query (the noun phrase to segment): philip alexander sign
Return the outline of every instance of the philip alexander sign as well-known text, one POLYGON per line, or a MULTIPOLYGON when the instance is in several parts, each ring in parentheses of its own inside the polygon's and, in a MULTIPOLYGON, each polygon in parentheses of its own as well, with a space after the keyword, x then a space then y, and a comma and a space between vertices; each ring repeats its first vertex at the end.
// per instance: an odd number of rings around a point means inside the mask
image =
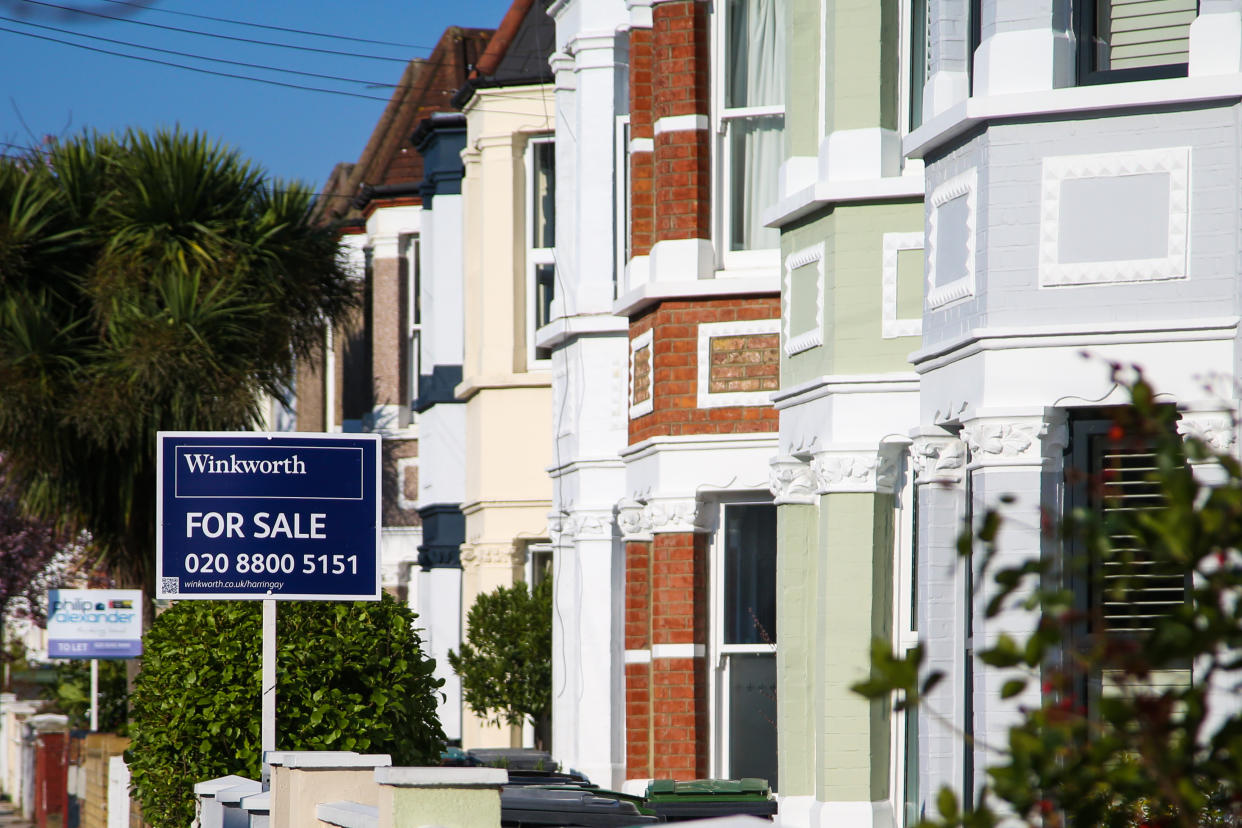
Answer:
POLYGON ((172 599, 374 600, 379 598, 380 510, 380 439, 378 435, 229 432, 159 432, 158 441, 157 524, 157 598, 172 599))
POLYGON ((142 655, 142 591, 105 589, 49 589, 47 628, 49 657, 79 659, 133 658, 142 655))

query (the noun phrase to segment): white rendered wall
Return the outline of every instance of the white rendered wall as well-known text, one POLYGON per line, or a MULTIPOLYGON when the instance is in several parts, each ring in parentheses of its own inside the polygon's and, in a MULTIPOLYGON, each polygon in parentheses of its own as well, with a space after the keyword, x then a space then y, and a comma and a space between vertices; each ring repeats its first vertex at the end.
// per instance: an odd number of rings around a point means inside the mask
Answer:
POLYGON ((624 469, 618 455, 627 442, 628 321, 612 315, 616 253, 615 179, 617 115, 624 112, 624 54, 618 53, 617 31, 629 20, 625 0, 563 0, 550 8, 557 26, 557 50, 552 61, 556 79, 557 240, 557 297, 553 307, 554 322, 538 334, 539 343, 553 347, 553 499, 550 526, 554 549, 553 676, 553 756, 565 765, 580 770, 601 786, 619 786, 624 776, 624 722, 622 642, 623 584, 622 545, 614 528, 614 509, 624 492, 624 469))

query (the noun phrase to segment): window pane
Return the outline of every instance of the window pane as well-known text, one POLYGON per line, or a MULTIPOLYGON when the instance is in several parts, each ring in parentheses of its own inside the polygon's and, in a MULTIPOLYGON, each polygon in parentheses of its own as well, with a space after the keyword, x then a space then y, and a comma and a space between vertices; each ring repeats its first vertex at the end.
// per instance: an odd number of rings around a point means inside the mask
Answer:
POLYGON ((902 825, 906 828, 914 828, 924 816, 920 812, 919 804, 918 717, 918 706, 913 706, 905 710, 903 807, 904 819, 902 825))
POLYGON ((552 248, 555 244, 555 146, 553 142, 544 141, 532 144, 533 182, 532 204, 533 226, 532 248, 552 248))
POLYGON ((784 103, 784 51, 781 40, 783 32, 778 19, 778 0, 726 0, 726 51, 724 64, 727 77, 725 106, 730 108, 769 105, 780 105, 784 103))
POLYGON ((555 266, 551 264, 540 264, 535 267, 535 327, 539 328, 551 322, 551 307, 555 294, 555 266))
POLYGON ((775 654, 736 654, 729 656, 729 719, 728 772, 730 777, 736 779, 750 777, 766 779, 773 790, 777 790, 777 683, 775 654))
POLYGON ((910 43, 909 110, 908 117, 910 130, 916 129, 922 123, 923 97, 923 88, 926 81, 927 41, 927 0, 911 0, 910 43))
POLYGON ((1117 70, 1183 64, 1188 63, 1189 27, 1197 15, 1197 0, 1096 0, 1095 35, 1093 39, 1094 65, 1097 70, 1117 70))
POLYGON ((725 644, 775 644, 777 637, 775 605, 776 601, 775 577, 776 561, 776 507, 771 504, 726 506, 725 511, 723 638, 725 644))
POLYGON ((748 118, 736 118, 728 120, 730 164, 729 175, 730 211, 730 250, 753 250, 779 247, 779 230, 762 226, 761 213, 777 201, 777 177, 771 171, 779 169, 781 163, 783 115, 748 118))

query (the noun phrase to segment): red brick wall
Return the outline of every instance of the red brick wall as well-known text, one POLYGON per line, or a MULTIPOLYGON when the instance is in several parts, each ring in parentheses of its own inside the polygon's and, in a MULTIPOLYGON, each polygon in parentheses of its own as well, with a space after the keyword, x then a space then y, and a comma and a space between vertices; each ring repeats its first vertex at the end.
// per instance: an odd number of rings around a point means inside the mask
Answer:
POLYGON ((655 4, 652 10, 654 41, 653 59, 659 81, 654 87, 654 119, 667 116, 700 114, 705 115, 709 113, 709 4, 703 0, 680 0, 655 4))
MULTIPOLYGON (((650 714, 651 710, 651 665, 643 663, 625 664, 626 734, 626 764, 628 778, 649 778, 651 774, 650 714)), ((651 544, 647 542, 630 542, 626 544, 625 621, 625 650, 649 651, 651 640, 650 592, 651 576, 651 544)))
MULTIPOLYGON (((626 759, 628 778, 702 778, 708 774, 709 722, 707 665, 703 657, 654 658, 650 664, 626 664, 626 759)), ((693 533, 660 533, 649 543, 628 543, 626 549, 626 650, 649 650, 653 643, 706 647, 707 641, 708 603, 707 536, 693 533)))
MULTIPOLYGON (((710 39, 708 3, 697 0, 659 3, 653 9, 653 31, 652 66, 654 76, 652 113, 654 120, 675 116, 709 116, 710 39)), ((711 239, 711 139, 709 129, 703 128, 661 132, 655 136, 654 168, 655 240, 711 239)))
MULTIPOLYGON (((652 60, 653 34, 651 29, 635 28, 630 31, 630 139, 651 139, 653 135, 652 60)), ((633 152, 630 158, 631 173, 630 213, 631 255, 638 256, 647 255, 654 240, 654 204, 652 194, 654 164, 652 152, 633 152)))
MULTIPOLYGON (((780 301, 778 296, 751 296, 736 298, 666 301, 654 306, 630 323, 631 340, 651 329, 653 353, 652 374, 653 412, 631 420, 629 426, 629 443, 634 444, 653 436, 775 432, 778 426, 777 412, 769 405, 698 408, 697 393, 698 361, 698 327, 699 323, 746 321, 779 318, 780 301)), ((761 371, 776 372, 780 368, 762 367, 761 371)))

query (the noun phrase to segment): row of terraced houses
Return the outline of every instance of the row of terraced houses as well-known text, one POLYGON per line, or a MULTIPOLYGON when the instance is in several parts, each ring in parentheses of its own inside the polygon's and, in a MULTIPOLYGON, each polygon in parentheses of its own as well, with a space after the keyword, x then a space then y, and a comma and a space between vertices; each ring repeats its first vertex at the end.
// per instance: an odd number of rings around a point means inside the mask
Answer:
MULTIPOLYGON (((1045 519, 1100 498, 1072 482, 1137 448, 1112 444, 1103 422, 1127 397, 1111 380, 1108 361, 1136 362, 1183 410, 1179 427, 1233 451, 1234 385, 1239 366, 1242 301, 1242 0, 516 0, 495 30, 448 29, 429 58, 412 61, 358 162, 337 166, 316 209, 339 228, 365 303, 299 370, 292 421, 300 431, 373 431, 384 435, 384 581, 417 611, 446 682, 444 729, 467 748, 529 743, 531 729, 489 727, 467 709, 446 662, 475 596, 499 585, 553 579, 553 755, 607 787, 653 777, 767 777, 780 794, 780 822, 798 826, 911 826, 945 783, 965 793, 979 786, 989 757, 983 752, 1042 691, 1036 686, 1002 699, 1000 673, 974 659, 975 648, 1035 623, 1021 612, 985 618, 989 590, 957 562, 961 522, 1012 494, 1000 548, 1011 558, 1060 554, 1045 519), (876 636, 901 651, 921 643, 929 666, 946 672, 921 716, 852 695, 876 636)), ((1106 627, 1168 602, 1170 585, 1154 582, 1127 606, 1092 614, 1106 627)))

